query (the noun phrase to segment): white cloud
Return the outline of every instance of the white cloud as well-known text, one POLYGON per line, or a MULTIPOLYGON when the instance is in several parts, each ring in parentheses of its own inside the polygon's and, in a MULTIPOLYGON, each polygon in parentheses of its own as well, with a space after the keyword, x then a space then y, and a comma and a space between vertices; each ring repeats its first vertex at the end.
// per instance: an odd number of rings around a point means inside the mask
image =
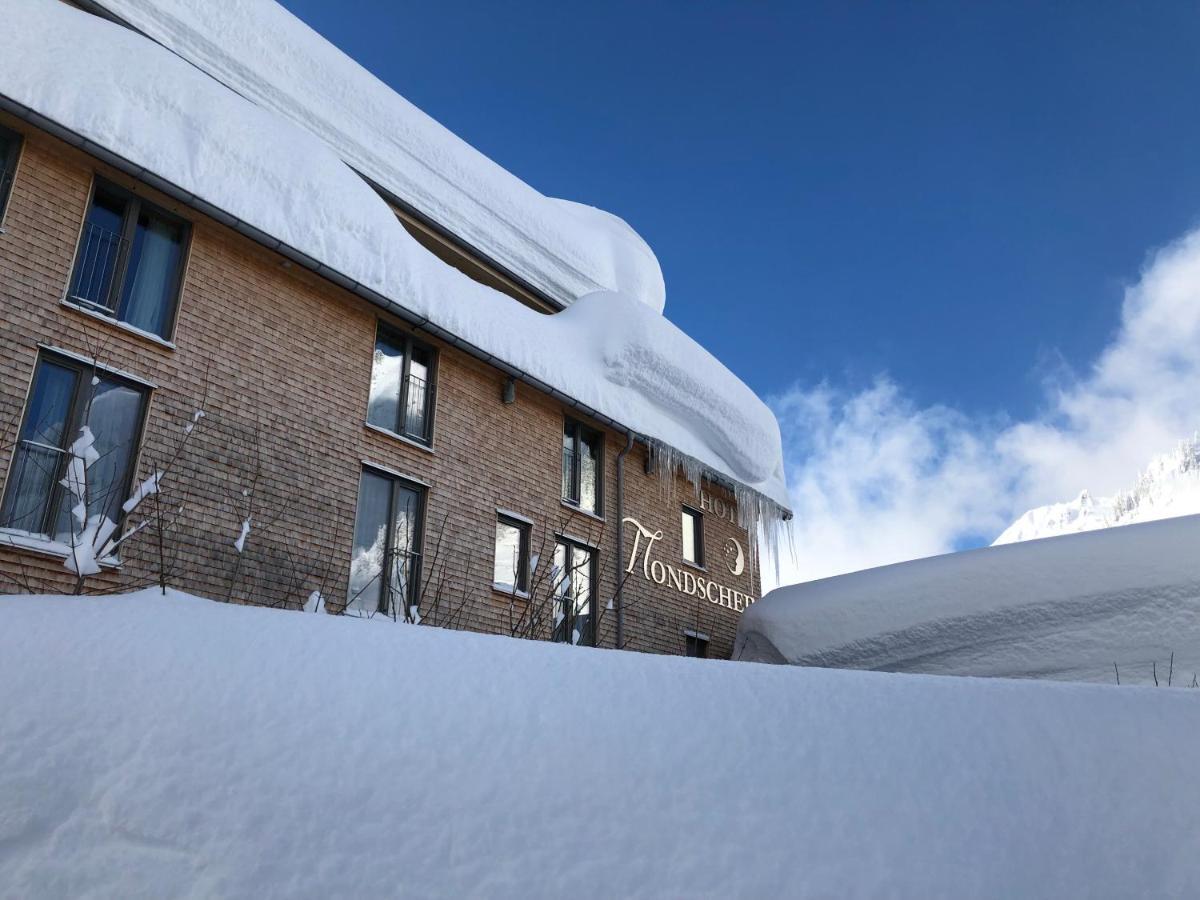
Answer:
POLYGON ((772 400, 782 431, 794 512, 795 560, 783 559, 782 583, 804 580, 950 551, 969 541, 986 543, 1026 508, 1073 497, 1085 487, 1097 494, 1111 493, 1128 484, 1150 458, 1200 429, 1200 233, 1198 229, 1154 255, 1124 298, 1120 329, 1088 371, 1046 385, 1045 414, 1029 421, 1002 424, 1000 418, 970 417, 943 406, 919 407, 888 377, 882 376, 864 390, 851 391, 830 386, 796 387, 772 400))

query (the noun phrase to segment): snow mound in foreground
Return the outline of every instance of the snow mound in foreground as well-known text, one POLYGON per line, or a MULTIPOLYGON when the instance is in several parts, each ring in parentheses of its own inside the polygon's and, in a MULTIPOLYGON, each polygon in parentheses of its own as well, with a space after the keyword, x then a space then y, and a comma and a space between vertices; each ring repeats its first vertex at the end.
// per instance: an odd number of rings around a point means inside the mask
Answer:
POLYGON ((1171 653, 1175 653, 1175 683, 1188 683, 1200 669, 1200 515, 976 550, 897 564, 777 589, 747 609, 740 621, 734 657, 801 665, 957 675, 1035 677, 1114 683, 1116 662, 1124 682, 1150 682, 1155 661, 1164 683, 1171 653))
POLYGON ((355 897, 410 896, 895 896, 930 897, 1195 896, 1200 890, 1200 862, 1193 841, 1200 790, 1189 751, 1200 739, 1200 698, 1190 692, 811 670, 600 651, 344 618, 228 605, 149 592, 104 598, 0 597, 0 883, 11 896, 355 897))
POLYGON ((559 315, 545 316, 469 278, 431 255, 409 235, 383 200, 320 140, 278 115, 243 99, 177 56, 136 33, 52 0, 0 0, 0 92, 234 216, 398 305, 646 437, 660 441, 783 507, 788 506, 779 427, 768 407, 712 355, 654 310, 626 295, 600 292, 587 295, 559 315))
POLYGON ((1027 511, 1003 532, 992 544, 998 545, 1052 536, 1200 513, 1200 436, 1181 443, 1175 450, 1155 457, 1133 487, 1112 497, 1094 497, 1085 489, 1074 501, 1052 504, 1027 511))
POLYGON ((429 117, 277 3, 268 1, 214 3, 209 0, 99 0, 99 4, 250 100, 277 113, 321 138, 348 164, 548 294, 569 300, 600 290, 626 293, 660 313, 665 306, 665 289, 661 268, 649 246, 622 219, 594 208, 545 197, 429 117))

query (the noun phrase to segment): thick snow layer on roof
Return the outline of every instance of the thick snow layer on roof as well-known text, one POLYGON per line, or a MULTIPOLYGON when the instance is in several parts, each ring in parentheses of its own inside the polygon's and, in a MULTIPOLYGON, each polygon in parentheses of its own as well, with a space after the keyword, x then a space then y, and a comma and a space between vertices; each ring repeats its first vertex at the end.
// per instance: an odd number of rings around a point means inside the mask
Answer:
POLYGON ((1200 894, 1200 861, 1194 839, 1200 787, 1189 751, 1200 739, 1200 704, 1191 692, 801 669, 602 651, 340 617, 234 606, 151 591, 121 597, 0 599, 0 884, 15 897, 605 897, 1180 897, 1200 894))
POLYGON ((1115 662, 1123 682, 1149 682, 1155 665, 1164 683, 1173 652, 1175 683, 1189 683, 1200 670, 1200 515, 988 548, 892 565, 777 589, 749 608, 740 621, 735 658, 815 666, 980 676, 1035 677, 1113 683, 1115 662))
POLYGON ((591 207, 545 197, 433 120, 272 0, 99 0, 100 5, 258 104, 275 111, 321 138, 350 165, 550 296, 569 302, 594 291, 607 290, 628 294, 660 313, 665 305, 665 287, 658 261, 646 243, 621 219, 591 207))
POLYGON ((474 281, 434 257, 411 238, 382 199, 320 140, 274 113, 246 101, 167 50, 133 32, 51 0, 0 0, 6 27, 0 30, 0 94, 28 107, 232 215, 642 435, 661 441, 785 507, 787 502, 778 425, 770 410, 714 357, 651 308, 623 294, 591 293, 558 315, 544 316, 474 281))

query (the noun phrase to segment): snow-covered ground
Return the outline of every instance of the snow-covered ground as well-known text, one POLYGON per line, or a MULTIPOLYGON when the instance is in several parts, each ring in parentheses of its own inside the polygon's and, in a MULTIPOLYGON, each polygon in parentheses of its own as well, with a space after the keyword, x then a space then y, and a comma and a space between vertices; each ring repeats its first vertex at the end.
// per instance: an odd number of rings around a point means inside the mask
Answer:
POLYGON ((1156 456, 1132 487, 1111 497, 1093 497, 1086 489, 1073 501, 1052 504, 1027 511, 994 540, 996 545, 1187 515, 1200 514, 1200 436, 1180 443, 1173 451, 1156 456))
POLYGON ((121 597, 0 599, 0 895, 33 899, 48 897, 742 896, 1063 897, 1195 896, 1200 890, 1200 854, 1195 853, 1200 790, 1191 751, 1200 739, 1200 697, 1187 691, 841 672, 601 651, 322 615, 233 606, 150 591, 121 597))
POLYGON ((1151 683, 1155 665, 1164 684, 1172 652, 1175 656, 1174 683, 1189 684, 1200 668, 1200 516, 1191 516, 993 547, 902 563, 777 589, 749 608, 740 621, 735 657, 802 665, 961 675, 1031 677, 1114 683, 1116 662, 1123 683, 1151 683))

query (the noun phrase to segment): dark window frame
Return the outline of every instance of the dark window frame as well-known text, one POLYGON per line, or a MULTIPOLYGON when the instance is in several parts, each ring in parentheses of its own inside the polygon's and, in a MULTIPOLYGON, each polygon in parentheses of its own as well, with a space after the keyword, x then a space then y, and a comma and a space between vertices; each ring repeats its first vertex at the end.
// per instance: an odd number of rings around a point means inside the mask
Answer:
MULTIPOLYGON (((17 439, 10 458, 3 495, 0 499, 0 527, 11 528, 6 523, 15 483, 16 463, 31 410, 33 391, 43 361, 73 371, 76 377, 61 443, 58 462, 51 484, 51 492, 43 514, 42 530, 19 529, 49 540, 53 540, 53 525, 67 489, 60 482, 65 478, 70 446, 79 435, 98 385, 92 384, 92 376, 117 383, 141 394, 141 410, 131 446, 133 450, 118 496, 131 496, 139 465, 153 389, 148 385, 105 368, 52 350, 43 349, 38 352, 29 386, 17 439)), ((123 533, 126 514, 123 510, 116 523, 116 535, 123 533)))
POLYGON ((703 522, 704 516, 702 511, 686 504, 682 504, 681 519, 681 556, 684 562, 699 568, 705 568, 704 526, 703 522), (683 516, 689 516, 695 527, 693 538, 693 545, 696 552, 694 559, 689 559, 684 549, 686 545, 683 539, 683 516))
MULTIPOLYGON (((519 533, 519 545, 516 583, 510 589, 518 595, 528 596, 531 574, 532 526, 529 522, 501 513, 497 513, 496 523, 516 528, 519 533)), ((506 591, 510 590, 497 583, 493 580, 493 586, 506 591)), ((500 550, 497 544, 494 551, 500 550)))
MULTIPOLYGON (((603 432, 569 416, 564 416, 564 437, 568 429, 572 430, 571 470, 567 494, 561 497, 563 503, 588 514, 603 518, 604 510, 605 436, 603 432), (582 506, 582 455, 583 439, 585 435, 594 436, 597 444, 596 507, 590 510, 582 506)), ((560 487, 562 480, 560 471, 560 487)))
POLYGON ((65 302, 81 309, 138 331, 144 331, 122 318, 122 305, 138 220, 143 210, 177 226, 182 230, 179 264, 168 293, 168 310, 163 333, 155 336, 168 343, 173 340, 190 252, 193 233, 192 223, 187 219, 168 210, 133 191, 95 174, 90 190, 66 292, 65 302), (89 233, 89 221, 97 195, 101 191, 122 199, 125 204, 116 260, 105 299, 110 305, 105 305, 76 295, 77 282, 89 233))
POLYGON ((370 393, 368 389, 367 422, 373 427, 381 429, 403 438, 431 448, 433 444, 439 364, 439 353, 436 347, 418 339, 409 331, 378 321, 375 340, 372 349, 372 378, 374 374, 374 356, 381 339, 402 350, 404 361, 401 379, 396 422, 389 426, 370 421, 370 393), (414 347, 427 353, 430 359, 424 414, 425 425, 424 434, 419 436, 407 430, 409 388, 413 351, 414 347))
POLYGON ((24 144, 24 136, 20 133, 0 125, 0 139, 6 143, 7 147, 0 151, 0 225, 2 225, 7 211, 12 188, 15 183, 16 171, 24 144))
MULTIPOLYGON (((409 572, 408 590, 402 618, 408 617, 410 607, 419 606, 424 560, 425 519, 428 507, 429 489, 427 485, 384 468, 364 462, 360 467, 359 493, 356 499, 355 520, 356 532, 362 497, 362 474, 368 472, 389 482, 391 487, 388 503, 388 523, 384 553, 384 573, 388 571, 397 552, 395 545, 396 533, 396 516, 400 489, 407 489, 415 493, 418 499, 418 511, 416 517, 414 544, 417 549, 408 551, 410 557, 415 557, 417 565, 409 572)), ((390 602, 390 579, 385 577, 378 605, 373 614, 389 616, 392 612, 390 602)), ((354 552, 354 539, 352 535, 351 556, 354 552)), ((347 595, 347 603, 354 600, 347 595)))
POLYGON ((699 658, 708 658, 708 652, 710 644, 710 640, 705 636, 695 633, 685 632, 685 643, 684 654, 686 657, 699 658))
MULTIPOLYGON (((588 575, 590 592, 587 634, 582 634, 577 646, 597 646, 598 621, 599 571, 599 549, 595 546, 563 534, 555 536, 556 552, 558 544, 565 547, 569 574, 575 570, 570 561, 575 548, 588 554, 588 575)), ((561 624, 551 623, 551 642, 570 644, 575 617, 574 605, 573 601, 561 624)), ((556 604, 559 599, 552 584, 551 592, 556 604)))

